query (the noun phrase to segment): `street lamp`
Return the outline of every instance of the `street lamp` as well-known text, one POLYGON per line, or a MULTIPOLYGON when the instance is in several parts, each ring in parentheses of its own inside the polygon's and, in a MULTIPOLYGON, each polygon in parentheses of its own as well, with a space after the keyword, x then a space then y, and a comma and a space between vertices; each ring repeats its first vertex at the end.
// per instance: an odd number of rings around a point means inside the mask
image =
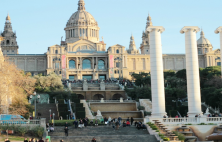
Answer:
POLYGON ((51 119, 51 109, 49 110, 50 114, 50 121, 51 119))
POLYGON ((53 125, 54 127, 54 122, 55 120, 54 119, 55 113, 53 113, 53 125))
MULTIPOLYGON (((37 98, 35 98, 35 120, 36 118, 36 99, 40 100, 38 99, 40 99, 40 95, 37 95, 37 98)), ((36 92, 34 92, 33 95, 30 95, 30 99, 32 99, 34 94, 34 96, 36 96, 36 92)))

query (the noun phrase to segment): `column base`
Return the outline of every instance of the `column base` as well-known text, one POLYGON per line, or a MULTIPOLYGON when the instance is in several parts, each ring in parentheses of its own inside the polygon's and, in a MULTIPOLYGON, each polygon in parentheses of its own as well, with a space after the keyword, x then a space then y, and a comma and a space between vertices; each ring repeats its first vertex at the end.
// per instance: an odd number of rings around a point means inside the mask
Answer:
POLYGON ((163 118, 165 114, 166 117, 167 115, 167 113, 165 112, 163 113, 151 113, 151 117, 156 118, 163 118))

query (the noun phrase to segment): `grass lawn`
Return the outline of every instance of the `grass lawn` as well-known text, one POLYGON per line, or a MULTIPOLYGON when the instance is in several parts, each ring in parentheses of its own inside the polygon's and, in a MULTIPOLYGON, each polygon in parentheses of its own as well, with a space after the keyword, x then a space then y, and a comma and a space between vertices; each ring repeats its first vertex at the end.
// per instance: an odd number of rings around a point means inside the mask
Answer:
MULTIPOLYGON (((20 136, 8 135, 8 139, 11 141, 24 141, 24 140, 26 137, 28 140, 32 137, 27 136, 27 137, 26 136, 24 137, 20 136)), ((7 137, 7 135, 2 135, 4 134, 0 135, 0 141, 3 142, 4 142, 4 141, 7 137)))

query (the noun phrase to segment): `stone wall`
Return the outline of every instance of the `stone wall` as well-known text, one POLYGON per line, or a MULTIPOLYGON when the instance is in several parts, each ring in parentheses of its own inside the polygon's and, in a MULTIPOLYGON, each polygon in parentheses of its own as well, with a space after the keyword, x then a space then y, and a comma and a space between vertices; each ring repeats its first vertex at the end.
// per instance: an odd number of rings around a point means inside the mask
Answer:
POLYGON ((127 111, 125 112, 101 112, 102 116, 107 118, 111 117, 112 118, 118 118, 119 116, 124 119, 129 118, 127 117, 132 118, 130 117, 137 118, 142 118, 142 112, 138 111, 127 111))
POLYGON ((101 112, 112 111, 137 111, 136 104, 137 103, 90 103, 91 110, 95 112, 97 112, 97 110, 100 110, 101 112))

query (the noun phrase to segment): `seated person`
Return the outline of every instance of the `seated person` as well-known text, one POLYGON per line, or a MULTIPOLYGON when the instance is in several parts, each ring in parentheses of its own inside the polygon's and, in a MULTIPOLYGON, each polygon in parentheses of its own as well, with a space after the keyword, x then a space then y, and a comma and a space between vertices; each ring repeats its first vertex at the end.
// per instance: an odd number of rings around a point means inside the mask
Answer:
POLYGON ((98 120, 95 120, 95 126, 98 126, 98 120))
POLYGON ((90 124, 92 127, 93 123, 93 120, 90 120, 90 124))
POLYGON ((124 120, 123 125, 123 127, 126 127, 126 122, 124 120))
POLYGON ((128 120, 126 123, 126 126, 130 126, 130 122, 128 120))
POLYGON ((147 129, 145 125, 143 123, 141 127, 144 131, 145 130, 147 129))
POLYGON ((135 121, 134 125, 137 126, 138 122, 139 121, 135 121))
POLYGON ((54 132, 54 127, 50 127, 50 132, 54 132))
POLYGON ((139 121, 136 127, 137 127, 138 130, 141 129, 142 123, 139 121))

